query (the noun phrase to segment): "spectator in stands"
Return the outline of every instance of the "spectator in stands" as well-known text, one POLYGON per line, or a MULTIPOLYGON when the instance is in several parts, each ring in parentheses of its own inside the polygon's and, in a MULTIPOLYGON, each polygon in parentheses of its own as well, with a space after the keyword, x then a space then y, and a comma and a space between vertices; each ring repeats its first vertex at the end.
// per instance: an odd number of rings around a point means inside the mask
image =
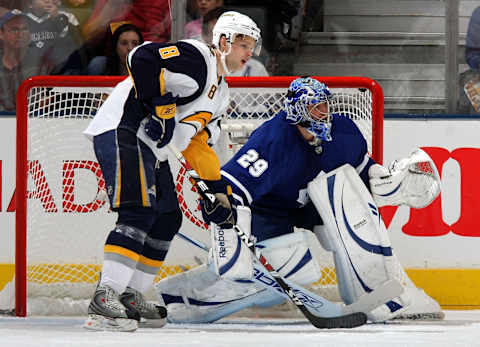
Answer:
POLYGON ((186 38, 191 38, 200 40, 202 37, 202 27, 204 20, 204 16, 211 11, 215 9, 223 6, 223 0, 196 0, 196 6, 199 18, 186 23, 185 27, 184 36, 186 38))
POLYGON ((36 50, 37 55, 43 57, 43 64, 47 65, 50 72, 55 73, 55 71, 61 69, 68 56, 76 49, 80 46, 81 42, 79 28, 71 24, 67 15, 59 10, 54 0, 29 0, 27 7, 26 14, 30 21, 31 40, 36 50))
POLYGON ((70 25, 74 26, 77 30, 79 33, 80 31, 80 25, 78 20, 76 16, 65 7, 62 1, 63 0, 53 0, 53 3, 56 7, 59 15, 63 15, 62 14, 66 16, 70 25))
POLYGON ((470 68, 470 69, 460 74, 459 81, 460 85, 457 112, 469 114, 470 113, 480 113, 480 7, 477 7, 473 12, 470 19, 467 32, 465 50, 465 59, 470 68))
POLYGON ((95 4, 95 0, 64 0, 63 5, 64 10, 69 12, 73 14, 78 21, 80 26, 83 27, 83 26, 91 15, 95 4))
POLYGON ((143 36, 146 41, 165 42, 170 41, 170 35, 171 25, 169 0, 97 0, 94 10, 91 17, 83 28, 84 37, 103 36, 111 22, 116 22, 127 21, 139 28, 143 36))
POLYGON ((281 42, 280 38, 293 39, 297 38, 291 37, 292 23, 292 19, 297 15, 300 8, 301 0, 224 0, 225 6, 230 10, 240 10, 246 13, 251 13, 252 18, 256 18, 256 21, 259 25, 262 32, 265 37, 262 36, 262 48, 264 47, 270 51, 274 51, 281 42), (257 11, 264 12, 261 14, 257 11))
MULTIPOLYGON (((222 13, 226 12, 226 9, 222 7, 217 7, 205 14, 203 18, 202 25, 201 39, 207 43, 212 43, 212 30, 218 19, 222 13)), ((233 76, 244 77, 251 76, 270 76, 262 62, 258 60, 253 57, 251 57, 245 64, 242 69, 235 72, 230 75, 233 76)))
POLYGON ((0 10, 1 8, 10 9, 17 9, 22 10, 25 8, 25 4, 26 0, 0 0, 0 10))
POLYGON ((16 105, 16 95, 19 85, 27 78, 34 75, 42 74, 38 58, 35 54, 32 54, 32 49, 30 46, 30 33, 27 19, 24 13, 17 9, 11 10, 0 8, 0 38, 3 46, 0 64, 0 111, 15 111, 16 105))
POLYGON ((121 24, 118 26, 112 23, 111 28, 113 36, 106 56, 98 56, 93 59, 88 66, 87 75, 128 75, 128 72, 126 64, 126 57, 131 50, 144 42, 142 34, 138 28, 132 24, 126 23, 121 24))
POLYGON ((281 52, 292 52, 295 41, 299 39, 298 35, 299 31, 294 29, 294 19, 298 14, 302 3, 319 2, 317 1, 283 0, 224 0, 225 7, 231 10, 239 11, 248 15, 255 20, 262 32, 262 53, 260 57, 265 64, 270 72, 274 74, 291 74, 292 66, 283 59, 283 64, 278 64, 278 59, 281 52))
POLYGON ((216 23, 218 18, 225 12, 228 11, 223 7, 216 7, 208 12, 204 15, 201 24, 201 35, 198 39, 205 42, 210 44, 212 42, 213 34, 213 28, 216 23))
POLYGON ((473 12, 469 22, 466 39, 465 58, 469 66, 473 69, 478 71, 480 66, 480 7, 477 7, 473 12))

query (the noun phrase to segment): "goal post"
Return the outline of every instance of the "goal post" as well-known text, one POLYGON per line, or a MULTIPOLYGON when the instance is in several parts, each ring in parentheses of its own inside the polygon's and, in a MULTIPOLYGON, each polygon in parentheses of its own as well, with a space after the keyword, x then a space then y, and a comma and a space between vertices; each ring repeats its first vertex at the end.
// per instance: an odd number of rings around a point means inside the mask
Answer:
MULTIPOLYGON (((82 133, 114 86, 126 77, 86 76, 36 76, 28 79, 21 84, 17 96, 17 121, 15 247, 15 315, 27 316, 27 304, 33 296, 48 298, 58 297, 61 302, 71 298, 89 301, 93 292, 103 258, 103 246, 107 231, 114 229, 115 213, 109 211, 104 192, 104 182, 93 152, 93 145, 82 133)), ((261 123, 271 118, 281 109, 286 89, 295 76, 277 77, 231 77, 226 79, 230 87, 231 101, 225 112, 220 143, 215 149, 224 163, 246 139, 251 131, 261 123)), ((383 93, 377 82, 366 77, 315 77, 329 86, 334 93, 333 110, 351 117, 357 124, 367 140, 371 156, 381 164, 383 155, 383 93)), ((189 180, 183 180, 181 169, 177 167, 171 167, 177 182, 177 191, 184 216, 182 231, 186 228, 194 233, 203 228, 196 206, 196 199, 186 186, 189 180)), ((175 262, 162 268, 160 278, 182 270, 183 266, 176 266, 175 262)))

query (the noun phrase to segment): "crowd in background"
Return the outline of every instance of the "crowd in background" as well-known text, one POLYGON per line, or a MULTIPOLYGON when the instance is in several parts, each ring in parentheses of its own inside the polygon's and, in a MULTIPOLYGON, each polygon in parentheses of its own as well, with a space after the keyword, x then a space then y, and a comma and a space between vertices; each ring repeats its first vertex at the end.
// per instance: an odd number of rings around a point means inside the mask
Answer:
MULTIPOLYGON (((135 46, 147 41, 168 42, 172 37, 172 5, 175 0, 0 0, 0 114, 16 114, 16 93, 19 86, 27 77, 38 75, 127 75, 125 58, 135 46)), ((321 11, 307 14, 310 3, 301 11, 301 0, 186 0, 185 14, 186 22, 183 32, 183 38, 211 42, 212 29, 218 17, 227 10, 243 11, 256 21, 262 31, 262 53, 260 57, 253 57, 236 76, 294 75, 285 62, 278 59, 280 49, 288 50, 291 55, 300 41, 292 32, 292 18, 302 18, 304 30, 321 31, 321 11), (312 28, 313 18, 317 24, 312 28)), ((465 48, 465 61, 470 68, 459 75, 459 98, 457 112, 466 114, 480 113, 480 75, 479 71, 480 51, 480 7, 474 10, 469 22, 465 48)))
MULTIPOLYGON (((2 57, 0 61, 0 112, 15 113, 15 97, 19 84, 28 77, 38 75, 127 75, 125 60, 129 52, 136 46, 146 41, 168 42, 171 38, 171 1, 167 0, 0 0, 0 53, 2 57)), ((209 42, 212 36, 211 31, 217 19, 222 13, 238 4, 242 4, 246 1, 200 0, 188 0, 185 11, 187 20, 184 30, 184 37, 209 42)), ((268 56, 269 40, 268 33, 262 32, 266 50, 259 60, 252 59, 237 76, 265 76, 273 73, 271 68, 269 72, 265 66, 268 56)), ((274 1, 264 0, 265 5, 273 9, 276 5, 274 1)), ((259 23, 264 31, 268 23, 259 23)), ((292 9, 298 4, 294 0, 292 9)), ((292 16, 297 13, 291 10, 292 16)), ((274 42, 274 36, 269 38, 274 42)))

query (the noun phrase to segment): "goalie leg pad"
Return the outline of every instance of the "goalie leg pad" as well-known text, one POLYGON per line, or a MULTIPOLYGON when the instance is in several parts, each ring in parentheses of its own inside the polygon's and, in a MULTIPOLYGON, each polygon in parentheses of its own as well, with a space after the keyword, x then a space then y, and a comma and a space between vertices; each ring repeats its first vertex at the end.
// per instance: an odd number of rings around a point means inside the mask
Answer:
MULTIPOLYGON (((234 229, 220 229, 216 224, 211 223, 210 229, 212 238, 212 247, 210 252, 208 261, 211 268, 214 273, 226 279, 239 280, 251 280, 253 277, 253 258, 250 250, 240 238, 234 229)), ((249 207, 237 206, 237 227, 241 229, 247 237, 250 237, 251 213, 249 207)))
MULTIPOLYGON (((266 290, 264 286, 250 282, 239 282, 221 277, 209 270, 211 265, 204 264, 191 270, 161 280, 155 286, 157 295, 164 300, 167 306, 169 322, 180 323, 203 323, 212 322, 238 311, 255 305, 265 307, 282 303, 286 299, 274 290, 266 290)), ((299 284, 310 284, 321 278, 320 266, 312 257, 306 241, 306 232, 301 231, 262 241, 257 244, 258 249, 279 272, 290 280, 299 284)))
MULTIPOLYGON (((387 231, 374 202, 366 187, 354 169, 347 164, 327 174, 321 174, 308 184, 308 192, 313 202, 325 223, 325 227, 320 231, 318 227, 315 230, 321 243, 334 252, 334 257, 340 294, 346 304, 354 303, 363 295, 372 291, 383 283, 393 278, 393 268, 394 260, 387 231)), ((395 312, 404 308, 403 301, 400 306, 394 305, 395 312)))
POLYGON ((268 306, 283 302, 284 298, 272 291, 266 289, 262 286, 249 282, 237 282, 219 277, 208 269, 207 263, 190 270, 161 280, 154 286, 160 301, 164 301, 167 307, 168 315, 167 320, 172 323, 210 323, 241 310, 255 305, 268 306))
POLYGON ((301 285, 307 285, 318 281, 322 276, 320 266, 313 257, 307 242, 307 235, 308 231, 299 231, 292 233, 269 239, 259 242, 256 246, 262 254, 281 276, 291 281, 301 285))
POLYGON ((285 299, 281 296, 272 294, 270 290, 262 289, 261 291, 253 293, 233 301, 216 301, 214 302, 190 299, 186 299, 164 293, 162 297, 166 303, 168 312, 167 321, 171 323, 192 323, 196 324, 203 323, 211 323, 247 308, 254 306, 269 306, 282 303, 285 299))

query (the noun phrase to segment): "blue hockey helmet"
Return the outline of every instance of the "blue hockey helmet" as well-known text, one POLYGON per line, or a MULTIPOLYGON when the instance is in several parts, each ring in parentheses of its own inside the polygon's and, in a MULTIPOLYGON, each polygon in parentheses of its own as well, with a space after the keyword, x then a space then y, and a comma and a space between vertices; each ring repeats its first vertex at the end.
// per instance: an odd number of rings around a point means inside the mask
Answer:
POLYGON ((328 87, 324 84, 310 77, 300 77, 291 82, 285 98, 284 105, 287 114, 286 119, 291 124, 298 124, 304 127, 315 136, 321 140, 327 141, 331 141, 330 130, 331 132, 331 115, 329 111, 329 102, 332 100, 333 96, 328 87), (319 111, 315 105, 326 104, 327 105, 326 112, 319 111))

